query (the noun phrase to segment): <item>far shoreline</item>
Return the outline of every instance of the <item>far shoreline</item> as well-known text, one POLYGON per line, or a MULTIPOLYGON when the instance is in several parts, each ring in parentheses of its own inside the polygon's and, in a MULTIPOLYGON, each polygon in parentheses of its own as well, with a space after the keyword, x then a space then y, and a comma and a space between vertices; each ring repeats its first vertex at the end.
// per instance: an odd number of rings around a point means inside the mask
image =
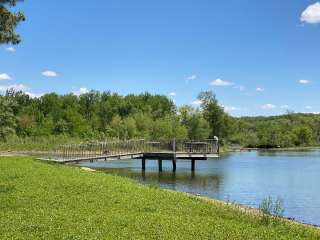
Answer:
POLYGON ((306 151, 320 149, 320 146, 307 146, 303 147, 291 147, 267 148, 257 148, 259 147, 253 148, 248 147, 230 148, 222 149, 221 148, 220 153, 226 153, 230 152, 231 153, 242 152, 261 151, 274 151, 272 152, 281 151, 306 151))

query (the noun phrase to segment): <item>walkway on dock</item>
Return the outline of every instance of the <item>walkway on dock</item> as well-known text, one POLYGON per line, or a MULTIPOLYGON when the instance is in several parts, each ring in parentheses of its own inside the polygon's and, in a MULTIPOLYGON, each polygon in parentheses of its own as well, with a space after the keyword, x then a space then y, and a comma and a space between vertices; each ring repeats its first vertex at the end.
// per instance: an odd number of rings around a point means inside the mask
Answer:
POLYGON ((162 171, 162 161, 172 161, 173 171, 176 171, 176 163, 178 159, 189 160, 191 161, 191 170, 195 171, 195 162, 198 160, 206 160, 210 158, 218 157, 219 151, 219 147, 218 140, 203 140, 199 141, 183 140, 174 140, 149 141, 145 140, 110 141, 108 142, 93 142, 84 144, 64 145, 59 147, 50 153, 50 156, 46 160, 67 164, 76 164, 90 162, 127 159, 141 159, 142 163, 142 169, 146 170, 146 160, 158 160, 159 171, 162 171))

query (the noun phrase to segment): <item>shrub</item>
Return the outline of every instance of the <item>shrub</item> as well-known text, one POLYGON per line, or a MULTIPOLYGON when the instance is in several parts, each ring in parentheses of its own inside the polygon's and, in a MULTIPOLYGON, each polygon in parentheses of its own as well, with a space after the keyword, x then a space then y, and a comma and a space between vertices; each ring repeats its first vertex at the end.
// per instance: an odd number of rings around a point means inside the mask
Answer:
POLYGON ((282 217, 284 213, 284 208, 283 201, 284 200, 279 197, 276 199, 275 200, 271 197, 266 197, 268 198, 263 199, 259 206, 259 209, 262 213, 262 217, 261 219, 262 223, 266 224, 270 224, 271 221, 276 218, 282 217))

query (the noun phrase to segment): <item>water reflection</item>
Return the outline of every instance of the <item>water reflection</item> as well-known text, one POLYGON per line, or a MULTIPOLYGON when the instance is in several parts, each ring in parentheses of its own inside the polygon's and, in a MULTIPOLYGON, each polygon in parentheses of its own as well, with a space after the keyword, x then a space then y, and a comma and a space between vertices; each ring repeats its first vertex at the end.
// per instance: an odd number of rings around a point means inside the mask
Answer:
POLYGON ((318 184, 320 177, 320 154, 319 150, 310 150, 306 151, 289 151, 291 152, 277 151, 243 152, 239 153, 225 154, 218 159, 213 159, 206 161, 197 161, 195 173, 192 173, 190 167, 190 161, 178 161, 177 166, 177 172, 173 174, 171 162, 167 161, 163 161, 163 172, 158 173, 158 166, 156 161, 147 161, 146 172, 141 171, 141 160, 136 160, 118 161, 87 164, 86 166, 100 169, 108 173, 132 178, 147 184, 155 184, 161 187, 179 191, 195 193, 222 200, 229 200, 250 206, 257 207, 264 198, 270 196, 275 198, 279 196, 284 199, 285 207, 285 215, 309 223, 320 224, 320 188, 318 184))
MULTIPOLYGON (((165 172, 151 171, 132 171, 128 169, 124 168, 115 168, 106 170, 99 168, 109 173, 132 178, 150 184, 157 184, 164 187, 169 188, 174 190, 183 191, 181 188, 185 185, 183 189, 190 193, 192 189, 202 189, 201 193, 202 192, 219 192, 219 188, 222 184, 223 180, 223 175, 219 174, 205 175, 198 174, 194 172, 189 172, 185 171, 181 172, 171 172, 169 169, 165 172)), ((198 193, 197 191, 193 193, 198 193)))

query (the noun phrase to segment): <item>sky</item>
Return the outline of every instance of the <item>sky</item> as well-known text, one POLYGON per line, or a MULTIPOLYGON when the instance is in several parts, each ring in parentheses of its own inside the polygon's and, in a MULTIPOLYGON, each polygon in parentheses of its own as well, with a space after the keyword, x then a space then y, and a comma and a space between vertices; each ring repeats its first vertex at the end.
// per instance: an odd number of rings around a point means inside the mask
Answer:
POLYGON ((320 113, 320 3, 313 0, 270 0, 266 1, 240 0, 197 0, 164 0, 160 1, 140 0, 92 0, 82 4, 75 0, 61 1, 32 1, 26 0, 14 9, 23 11, 28 19, 17 28, 23 42, 17 46, 7 45, 0 46, 0 93, 10 88, 24 91, 34 98, 49 92, 81 94, 91 90, 110 91, 123 94, 147 92, 168 95, 178 106, 189 104, 198 107, 200 102, 196 100, 200 91, 213 91, 220 103, 232 116, 277 115, 290 111, 320 113))

